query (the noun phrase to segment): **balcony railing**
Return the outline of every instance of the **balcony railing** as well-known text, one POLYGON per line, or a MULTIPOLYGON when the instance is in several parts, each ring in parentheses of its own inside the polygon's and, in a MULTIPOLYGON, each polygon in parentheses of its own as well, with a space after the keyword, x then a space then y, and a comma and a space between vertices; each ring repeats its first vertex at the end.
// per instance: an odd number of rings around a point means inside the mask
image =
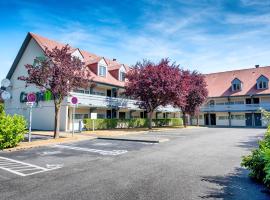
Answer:
MULTIPOLYGON (((75 96, 78 98, 78 102, 80 107, 88 107, 107 108, 121 108, 133 110, 141 110, 136 104, 136 102, 138 101, 125 98, 119 98, 103 96, 100 95, 86 94, 71 92, 70 94, 71 96, 75 96)), ((158 111, 169 112, 177 112, 180 110, 175 108, 171 106, 167 106, 165 107, 160 107, 157 109, 158 111)), ((71 99, 71 97, 68 97, 67 101, 70 105, 71 99)))
POLYGON ((211 105, 203 106, 199 109, 203 112, 229 112, 246 111, 256 111, 262 108, 268 110, 270 110, 270 103, 263 103, 259 104, 243 104, 225 105, 211 105))

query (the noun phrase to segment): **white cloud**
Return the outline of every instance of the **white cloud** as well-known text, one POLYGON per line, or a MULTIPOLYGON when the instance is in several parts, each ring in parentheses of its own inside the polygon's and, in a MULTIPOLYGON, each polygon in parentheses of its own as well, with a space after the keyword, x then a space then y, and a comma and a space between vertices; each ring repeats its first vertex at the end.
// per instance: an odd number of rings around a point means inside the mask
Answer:
POLYGON ((266 0, 241 0, 242 4, 246 6, 268 6, 270 5, 270 1, 266 0))

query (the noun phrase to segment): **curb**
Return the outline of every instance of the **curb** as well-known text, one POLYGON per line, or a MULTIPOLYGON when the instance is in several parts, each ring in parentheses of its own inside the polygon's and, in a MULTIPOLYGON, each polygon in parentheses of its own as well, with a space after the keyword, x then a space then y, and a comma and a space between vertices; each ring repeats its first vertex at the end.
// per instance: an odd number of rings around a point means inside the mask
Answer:
POLYGON ((155 139, 157 140, 149 139, 135 139, 123 138, 107 137, 97 137, 97 139, 109 140, 113 140, 126 141, 139 142, 154 143, 160 143, 165 142, 170 140, 166 138, 162 139, 155 139))

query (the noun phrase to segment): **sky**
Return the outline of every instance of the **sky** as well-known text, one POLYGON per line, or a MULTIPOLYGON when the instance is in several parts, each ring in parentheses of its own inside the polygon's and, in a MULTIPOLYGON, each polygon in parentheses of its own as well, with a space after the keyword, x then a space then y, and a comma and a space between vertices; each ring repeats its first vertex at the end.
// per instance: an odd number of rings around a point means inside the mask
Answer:
POLYGON ((109 58, 115 58, 121 63, 132 65, 143 59, 151 60, 156 62, 162 58, 167 58, 183 67, 203 73, 208 73, 253 67, 257 64, 264 66, 270 65, 270 0, 159 0, 106 0, 95 0, 57 1, 53 0, 33 1, 26 0, 22 1, 9 0, 0 2, 0 80, 4 78, 12 64, 27 33, 32 32, 70 45, 109 58))

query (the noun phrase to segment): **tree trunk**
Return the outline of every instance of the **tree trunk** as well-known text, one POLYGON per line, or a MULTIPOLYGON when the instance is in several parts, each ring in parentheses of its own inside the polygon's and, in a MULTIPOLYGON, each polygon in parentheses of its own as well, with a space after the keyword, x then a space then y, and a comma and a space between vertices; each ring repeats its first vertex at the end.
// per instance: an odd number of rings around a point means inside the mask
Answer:
POLYGON ((197 126, 199 126, 199 115, 196 116, 197 122, 197 126))
POLYGON ((152 117, 153 113, 151 110, 148 114, 148 128, 151 129, 152 129, 152 117))
POLYGON ((60 124, 59 125, 60 117, 60 110, 61 104, 59 104, 55 103, 55 113, 54 128, 54 136, 55 140, 57 138, 59 138, 59 134, 60 124))
POLYGON ((183 112, 183 124, 186 129, 187 124, 186 123, 186 114, 187 113, 183 112))

